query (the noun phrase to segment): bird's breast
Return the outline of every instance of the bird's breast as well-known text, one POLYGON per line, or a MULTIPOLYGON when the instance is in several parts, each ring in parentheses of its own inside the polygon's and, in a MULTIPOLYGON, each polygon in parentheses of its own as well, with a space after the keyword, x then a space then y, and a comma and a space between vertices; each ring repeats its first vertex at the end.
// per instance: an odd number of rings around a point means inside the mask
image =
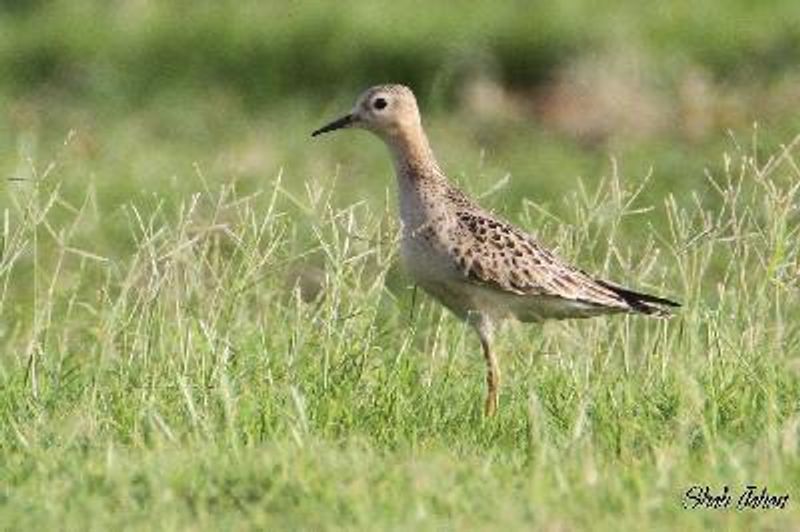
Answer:
POLYGON ((447 243, 434 224, 411 226, 405 225, 401 242, 401 255, 404 265, 409 273, 417 282, 434 281, 449 281, 458 274, 455 264, 447 251, 447 243))

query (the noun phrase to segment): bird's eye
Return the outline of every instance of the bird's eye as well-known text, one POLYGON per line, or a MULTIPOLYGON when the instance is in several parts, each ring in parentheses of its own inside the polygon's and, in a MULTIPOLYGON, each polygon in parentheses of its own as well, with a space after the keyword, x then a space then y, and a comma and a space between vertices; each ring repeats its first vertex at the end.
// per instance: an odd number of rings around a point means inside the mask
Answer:
POLYGON ((386 99, 382 98, 376 98, 373 103, 374 108, 379 110, 383 109, 387 106, 387 102, 386 99))

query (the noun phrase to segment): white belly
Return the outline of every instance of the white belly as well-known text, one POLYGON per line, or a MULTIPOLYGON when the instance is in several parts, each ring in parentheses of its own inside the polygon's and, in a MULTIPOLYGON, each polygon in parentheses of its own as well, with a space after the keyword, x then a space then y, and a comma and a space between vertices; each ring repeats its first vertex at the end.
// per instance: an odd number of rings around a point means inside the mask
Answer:
POLYGON ((401 243, 401 257, 405 268, 416 284, 461 318, 465 318, 470 311, 477 310, 473 301, 471 287, 466 284, 463 273, 457 269, 457 265, 447 251, 444 243, 434 239, 429 239, 422 236, 406 234, 401 243))
POLYGON ((455 279, 459 274, 453 261, 442 244, 430 241, 420 236, 404 236, 401 245, 401 255, 405 268, 415 281, 421 284, 428 282, 445 282, 455 279))

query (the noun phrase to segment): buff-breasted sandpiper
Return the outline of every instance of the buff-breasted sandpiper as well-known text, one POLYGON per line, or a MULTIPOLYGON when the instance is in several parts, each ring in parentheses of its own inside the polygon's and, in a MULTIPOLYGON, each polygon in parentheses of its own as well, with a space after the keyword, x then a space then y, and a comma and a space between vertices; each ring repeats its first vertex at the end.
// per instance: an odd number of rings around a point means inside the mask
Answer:
POLYGON ((436 161, 423 128, 415 96, 409 88, 401 85, 379 85, 366 90, 359 98, 350 113, 313 132, 313 136, 344 128, 361 128, 372 132, 384 141, 392 154, 399 190, 399 210, 402 223, 401 257, 415 282, 459 317, 472 325, 479 335, 487 367, 485 415, 491 415, 497 410, 500 373, 498 361, 492 345, 494 331, 503 320, 513 318, 523 322, 535 322, 551 319, 583 318, 612 313, 638 313, 662 317, 670 314, 669 308, 680 306, 671 300, 633 291, 595 277, 560 259, 529 234, 482 208, 448 180, 436 161))

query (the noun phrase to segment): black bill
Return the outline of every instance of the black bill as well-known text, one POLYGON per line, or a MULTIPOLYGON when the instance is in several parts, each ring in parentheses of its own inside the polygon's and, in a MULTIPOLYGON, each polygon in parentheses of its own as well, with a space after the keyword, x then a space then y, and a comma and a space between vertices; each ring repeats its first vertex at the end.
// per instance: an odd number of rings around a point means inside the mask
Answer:
POLYGON ((311 137, 316 136, 328 132, 347 127, 353 123, 354 119, 352 114, 348 114, 312 132, 311 137))

